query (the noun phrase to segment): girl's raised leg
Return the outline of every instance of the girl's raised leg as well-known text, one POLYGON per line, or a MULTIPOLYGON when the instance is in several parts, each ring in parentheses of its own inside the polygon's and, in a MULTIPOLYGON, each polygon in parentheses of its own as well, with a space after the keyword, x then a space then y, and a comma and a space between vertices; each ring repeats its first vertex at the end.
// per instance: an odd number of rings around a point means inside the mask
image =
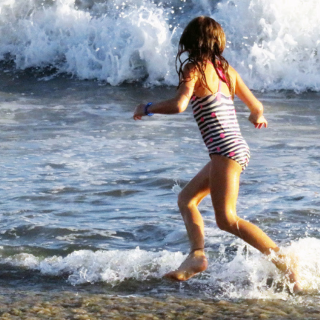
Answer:
POLYGON ((186 259, 177 270, 168 273, 164 276, 174 280, 184 281, 190 278, 196 274, 207 269, 207 260, 204 253, 204 225, 202 217, 198 209, 198 206, 202 199, 210 193, 209 183, 210 165, 211 167, 210 161, 184 188, 180 193, 178 197, 178 205, 186 227, 190 243, 190 253, 186 259))
POLYGON ((238 196, 240 175, 242 168, 238 163, 231 159, 218 155, 213 155, 212 158, 210 174, 210 184, 211 196, 216 218, 216 221, 219 228, 235 235, 242 239, 265 254, 270 254, 271 250, 275 251, 279 250, 277 246, 261 229, 249 222, 238 217, 236 211, 236 205, 238 196))
MULTIPOLYGON (((241 166, 233 160, 219 155, 213 155, 212 158, 210 174, 210 184, 211 196, 216 218, 216 221, 219 228, 235 235, 242 239, 257 249, 264 254, 269 255, 272 251, 276 252, 280 251, 278 247, 260 228, 249 222, 238 217, 236 211, 236 204, 238 196, 240 174, 242 170, 241 166)), ((291 282, 295 283, 294 290, 299 292, 300 288, 298 276, 295 265, 287 265, 282 257, 278 255, 279 259, 272 260, 278 268, 288 274, 291 282)))

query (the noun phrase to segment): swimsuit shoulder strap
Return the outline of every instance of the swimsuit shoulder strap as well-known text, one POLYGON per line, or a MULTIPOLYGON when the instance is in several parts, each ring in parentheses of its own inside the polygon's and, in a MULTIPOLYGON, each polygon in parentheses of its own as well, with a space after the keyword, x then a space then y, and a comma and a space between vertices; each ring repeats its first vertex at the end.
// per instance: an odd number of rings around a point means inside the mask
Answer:
MULTIPOLYGON (((225 83, 226 82, 228 86, 229 86, 226 79, 225 75, 222 69, 219 67, 218 69, 217 67, 218 76, 219 74, 219 79, 218 92, 222 91, 221 90, 221 82, 222 84, 221 77, 225 83)), ((213 65, 213 63, 212 62, 208 60, 208 64, 209 63, 213 65)), ((218 61, 218 65, 220 65, 220 61, 218 61)))
POLYGON ((219 79, 218 92, 222 91, 221 90, 221 83, 222 83, 221 79, 219 79))

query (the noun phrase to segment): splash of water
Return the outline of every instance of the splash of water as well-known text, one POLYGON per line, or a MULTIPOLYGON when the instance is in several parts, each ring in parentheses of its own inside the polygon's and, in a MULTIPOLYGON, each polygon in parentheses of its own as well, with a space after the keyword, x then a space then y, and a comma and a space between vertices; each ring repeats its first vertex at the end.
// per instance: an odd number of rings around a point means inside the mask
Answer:
POLYGON ((244 1, 224 1, 218 4, 218 11, 215 17, 221 22, 225 29, 229 43, 228 57, 230 61, 252 88, 259 89, 267 88, 272 90, 289 89, 299 92, 308 89, 318 91, 320 87, 319 75, 320 71, 319 57, 320 41, 320 28, 317 20, 320 13, 320 3, 316 1, 310 1, 306 2, 301 0, 291 1, 276 1, 246 0, 244 1))

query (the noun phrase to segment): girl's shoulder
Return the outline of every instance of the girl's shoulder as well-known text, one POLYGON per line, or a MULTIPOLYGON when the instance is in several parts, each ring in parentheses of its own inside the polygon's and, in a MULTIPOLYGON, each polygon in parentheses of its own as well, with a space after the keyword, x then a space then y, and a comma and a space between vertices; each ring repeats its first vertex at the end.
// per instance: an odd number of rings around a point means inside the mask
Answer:
POLYGON ((233 78, 236 79, 238 75, 238 73, 233 67, 229 65, 228 70, 229 75, 233 78))
POLYGON ((228 68, 228 72, 231 73, 237 73, 235 69, 229 64, 228 68))
POLYGON ((187 62, 184 66, 183 68, 183 72, 195 72, 196 70, 197 69, 195 64, 191 62, 187 62))
POLYGON ((191 62, 189 62, 185 64, 182 70, 182 74, 184 79, 194 79, 198 77, 198 70, 195 64, 191 62))

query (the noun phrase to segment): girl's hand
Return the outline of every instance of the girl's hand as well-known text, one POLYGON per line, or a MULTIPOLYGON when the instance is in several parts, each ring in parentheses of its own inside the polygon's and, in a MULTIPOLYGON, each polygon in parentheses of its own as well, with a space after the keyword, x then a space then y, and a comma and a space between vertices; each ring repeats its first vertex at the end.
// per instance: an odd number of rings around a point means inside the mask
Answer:
POLYGON ((249 121, 254 124, 255 128, 256 128, 260 129, 264 127, 267 128, 268 124, 268 123, 264 116, 263 115, 259 116, 252 113, 251 113, 249 117, 249 121))
POLYGON ((136 120, 141 120, 143 115, 144 116, 145 116, 144 111, 144 106, 146 105, 142 104, 137 105, 134 111, 133 119, 136 120))

